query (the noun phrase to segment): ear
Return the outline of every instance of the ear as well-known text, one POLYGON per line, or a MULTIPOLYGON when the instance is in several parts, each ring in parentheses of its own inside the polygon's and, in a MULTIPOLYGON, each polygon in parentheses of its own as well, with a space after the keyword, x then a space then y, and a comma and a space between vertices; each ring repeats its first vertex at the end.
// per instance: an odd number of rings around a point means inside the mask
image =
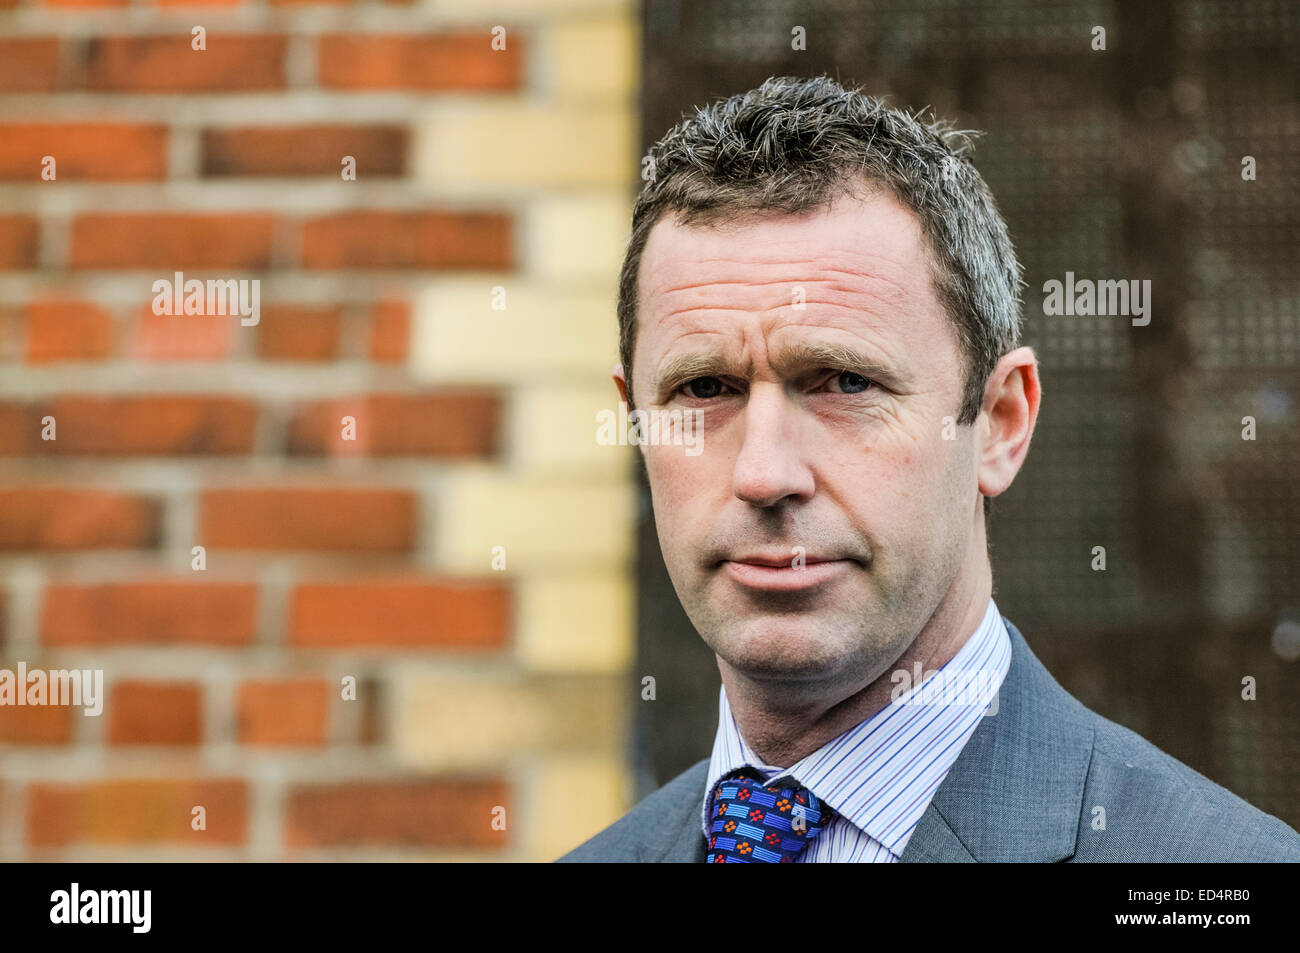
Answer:
MULTIPOLYGON (((615 365, 612 371, 612 377, 618 389, 622 402, 628 409, 629 415, 632 410, 631 403, 628 398, 627 383, 625 372, 622 364, 620 363, 615 365)), ((646 443, 643 441, 637 443, 637 448, 644 458, 647 451, 646 443)))
POLYGON ((612 377, 616 385, 623 403, 630 405, 627 394, 627 383, 623 366, 620 362, 614 366, 612 373, 612 377))
POLYGON ((998 496, 1009 488, 1022 465, 1028 451, 1040 404, 1041 395, 1036 356, 1031 347, 1025 346, 1008 353, 999 360, 988 380, 978 425, 983 444, 979 449, 978 487, 981 494, 987 497, 998 496))

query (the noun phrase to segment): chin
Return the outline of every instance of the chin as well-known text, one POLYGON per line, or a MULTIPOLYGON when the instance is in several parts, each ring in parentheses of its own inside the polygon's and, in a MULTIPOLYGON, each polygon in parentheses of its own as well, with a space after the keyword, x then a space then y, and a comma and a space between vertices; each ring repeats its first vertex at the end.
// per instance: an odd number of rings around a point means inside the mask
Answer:
POLYGON ((803 617, 793 623, 790 616, 780 616, 753 621, 727 624, 714 650, 732 667, 753 677, 822 678, 843 668, 853 654, 841 640, 829 634, 832 628, 803 617))

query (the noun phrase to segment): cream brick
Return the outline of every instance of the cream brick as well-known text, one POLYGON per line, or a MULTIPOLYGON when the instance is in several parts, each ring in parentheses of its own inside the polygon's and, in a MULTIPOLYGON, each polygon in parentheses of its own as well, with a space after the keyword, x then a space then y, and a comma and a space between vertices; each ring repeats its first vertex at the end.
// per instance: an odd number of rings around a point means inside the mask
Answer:
POLYGON ((501 188, 603 187, 638 182, 637 132, 633 111, 619 106, 601 107, 544 103, 512 99, 504 101, 478 99, 471 102, 447 102, 433 108, 415 130, 412 164, 415 176, 437 190, 459 195, 469 191, 499 198, 501 188))
POLYGON ((587 101, 607 97, 631 97, 635 92, 639 70, 638 26, 627 16, 613 16, 604 18, 570 18, 556 21, 545 31, 552 74, 545 79, 553 83, 553 94, 560 100, 571 98, 587 101))
POLYGON ((624 576, 585 575, 577 578, 542 577, 526 579, 519 585, 516 648, 516 658, 529 670, 561 673, 616 674, 630 668, 634 655, 634 610, 631 585, 624 576))
POLYGON ((604 411, 618 413, 619 395, 611 378, 603 384, 581 387, 538 386, 518 389, 512 395, 511 423, 508 438, 513 466, 517 471, 531 475, 567 474, 589 478, 597 474, 602 478, 628 479, 637 465, 635 447, 599 444, 597 440, 598 414, 604 411))
POLYGON ((615 758, 625 749, 629 690, 620 678, 523 678, 516 674, 468 673, 404 674, 395 677, 390 711, 394 756, 400 767, 425 771, 502 768, 517 757, 535 754, 551 757, 560 752, 615 758))
POLYGON ((529 840, 527 861, 550 862, 573 849, 623 815, 628 810, 630 781, 627 768, 621 761, 611 758, 571 757, 551 757, 535 769, 529 779, 531 798, 524 821, 529 840))
POLYGON ((433 382, 519 384, 531 381, 588 379, 592 384, 608 376, 617 359, 617 324, 611 291, 567 292, 546 288, 504 274, 475 281, 439 281, 418 294, 415 302, 410 364, 413 375, 433 382), (499 286, 505 289, 505 310, 492 310, 493 288, 499 286))
POLYGON ((636 503, 634 487, 627 481, 576 483, 572 480, 533 480, 511 477, 486 467, 458 467, 441 481, 433 498, 427 535, 433 540, 435 567, 446 571, 483 572, 489 568, 493 546, 505 547, 506 569, 509 574, 594 566, 613 572, 628 572, 633 546, 636 503))
POLYGON ((523 232, 524 255, 523 268, 531 277, 541 280, 568 280, 595 279, 604 284, 616 283, 630 235, 632 210, 635 199, 635 189, 630 186, 626 189, 591 195, 550 195, 533 203, 525 216, 523 232))

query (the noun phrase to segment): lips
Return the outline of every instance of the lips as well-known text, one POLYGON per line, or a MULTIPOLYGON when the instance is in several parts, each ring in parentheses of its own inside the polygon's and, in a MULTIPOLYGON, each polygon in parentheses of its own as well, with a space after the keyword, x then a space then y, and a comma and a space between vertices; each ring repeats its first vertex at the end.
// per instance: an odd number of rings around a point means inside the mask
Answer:
POLYGON ((723 560, 719 565, 732 581, 747 589, 775 592, 790 592, 815 589, 828 584, 855 566, 854 560, 817 557, 805 557, 799 566, 794 565, 794 556, 775 557, 771 554, 748 554, 743 559, 723 560))
MULTIPOLYGON (((797 558, 795 554, 754 554, 734 557, 723 561, 776 568, 791 568, 797 558)), ((836 561, 836 557, 828 557, 804 555, 800 563, 805 566, 826 562, 836 561)))

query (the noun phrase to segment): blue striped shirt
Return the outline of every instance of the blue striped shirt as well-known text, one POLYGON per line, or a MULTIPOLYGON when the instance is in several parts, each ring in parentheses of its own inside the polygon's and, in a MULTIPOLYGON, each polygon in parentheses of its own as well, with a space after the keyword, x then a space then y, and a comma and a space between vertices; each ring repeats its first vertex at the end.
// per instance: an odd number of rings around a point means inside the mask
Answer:
POLYGON ((791 776, 837 813, 795 862, 897 862, 934 794, 986 712, 996 714, 996 694, 1011 663, 1011 642, 999 611, 991 598, 982 622, 958 653, 937 672, 902 671, 889 673, 895 686, 890 704, 787 769, 764 764, 742 739, 723 687, 720 693, 719 721, 702 808, 705 838, 709 838, 709 802, 716 783, 730 772, 746 766, 756 770, 764 780, 791 776))

